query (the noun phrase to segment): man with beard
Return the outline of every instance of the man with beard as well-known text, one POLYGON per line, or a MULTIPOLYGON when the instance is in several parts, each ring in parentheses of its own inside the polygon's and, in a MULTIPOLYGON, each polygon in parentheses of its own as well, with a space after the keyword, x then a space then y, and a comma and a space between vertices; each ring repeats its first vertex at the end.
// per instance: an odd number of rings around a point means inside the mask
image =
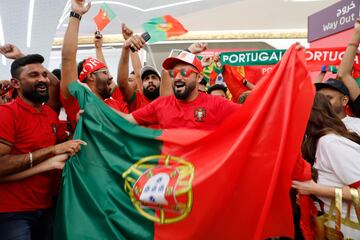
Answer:
POLYGON ((85 144, 80 140, 72 140, 59 144, 55 144, 61 141, 60 136, 65 136, 58 131, 59 121, 56 112, 44 103, 49 100, 49 83, 48 72, 42 65, 44 59, 41 55, 33 54, 16 59, 11 65, 12 85, 17 91, 18 97, 10 103, 0 105, 0 210, 0 231, 2 239, 43 239, 48 233, 50 223, 49 210, 52 204, 52 198, 59 183, 59 172, 53 170, 62 168, 67 158, 80 150, 80 144, 85 144))
POLYGON ((62 58, 61 81, 60 85, 61 93, 61 100, 73 129, 75 129, 76 121, 76 116, 80 109, 78 102, 70 93, 68 89, 72 83, 79 79, 79 81, 86 84, 94 94, 105 102, 109 106, 117 111, 128 112, 127 105, 118 99, 116 100, 111 97, 112 93, 112 77, 106 65, 97 59, 90 57, 80 62, 76 69, 76 60, 78 37, 79 27, 81 16, 89 10, 90 4, 84 6, 83 1, 72 1, 71 12, 67 29, 64 38, 62 50, 62 58))
POLYGON ((315 84, 317 92, 324 94, 329 100, 331 104, 333 109, 337 115, 344 123, 349 130, 355 132, 360 135, 360 119, 358 118, 351 117, 346 114, 346 107, 349 101, 349 91, 342 81, 330 78, 326 82, 320 83, 315 84))
MULTIPOLYGON (((144 66, 141 70, 140 75, 142 83, 142 91, 137 91, 130 85, 128 80, 129 74, 129 58, 130 54, 138 54, 136 53, 130 53, 130 46, 135 43, 141 44, 141 48, 145 42, 141 37, 136 35, 132 37, 132 31, 127 28, 128 36, 123 36, 126 40, 123 46, 121 55, 118 67, 118 79, 117 79, 120 90, 129 106, 129 112, 132 112, 140 108, 145 106, 160 96, 160 84, 161 78, 159 72, 154 68, 150 66, 144 66)), ((122 34, 124 35, 124 29, 122 34)))
POLYGON ((200 61, 194 54, 184 51, 176 57, 167 58, 163 63, 163 68, 169 71, 169 74, 172 80, 172 88, 175 95, 160 97, 144 107, 135 111, 131 114, 119 114, 129 121, 133 123, 147 126, 157 124, 161 128, 184 128, 208 130, 213 130, 227 117, 237 109, 238 105, 225 99, 203 93, 198 91, 198 84, 202 78, 202 66, 200 61))

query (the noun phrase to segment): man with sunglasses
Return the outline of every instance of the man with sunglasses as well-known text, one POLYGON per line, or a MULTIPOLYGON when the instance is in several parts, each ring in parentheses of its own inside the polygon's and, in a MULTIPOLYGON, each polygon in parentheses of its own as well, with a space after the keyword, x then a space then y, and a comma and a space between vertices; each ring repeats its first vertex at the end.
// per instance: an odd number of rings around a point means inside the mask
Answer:
POLYGON ((78 39, 78 35, 81 16, 89 10, 90 5, 84 5, 82 1, 72 1, 72 7, 70 15, 69 22, 64 38, 62 52, 62 78, 60 86, 61 92, 61 100, 73 129, 75 128, 76 122, 76 116, 80 109, 78 102, 70 93, 68 89, 72 83, 78 79, 81 82, 86 84, 94 94, 105 102, 109 106, 117 111, 128 112, 127 105, 122 101, 111 98, 112 92, 112 77, 106 65, 102 62, 94 58, 90 57, 80 62, 76 69, 76 59, 78 39))
POLYGON ((176 57, 169 57, 163 63, 163 68, 168 71, 172 81, 172 86, 174 95, 168 96, 160 97, 146 106, 133 112, 132 114, 119 114, 132 123, 139 124, 144 126, 157 124, 161 128, 184 128, 208 130, 215 129, 223 120, 237 109, 238 105, 225 99, 199 92, 198 85, 202 78, 202 66, 200 61, 194 54, 184 51, 176 57))

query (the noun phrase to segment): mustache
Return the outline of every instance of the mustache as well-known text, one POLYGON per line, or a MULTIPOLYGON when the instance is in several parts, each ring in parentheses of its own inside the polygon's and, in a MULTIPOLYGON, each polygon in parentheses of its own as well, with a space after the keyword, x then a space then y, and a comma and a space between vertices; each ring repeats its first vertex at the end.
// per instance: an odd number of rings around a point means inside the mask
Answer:
POLYGON ((35 88, 45 86, 47 89, 49 86, 49 84, 43 83, 36 83, 34 86, 35 88))

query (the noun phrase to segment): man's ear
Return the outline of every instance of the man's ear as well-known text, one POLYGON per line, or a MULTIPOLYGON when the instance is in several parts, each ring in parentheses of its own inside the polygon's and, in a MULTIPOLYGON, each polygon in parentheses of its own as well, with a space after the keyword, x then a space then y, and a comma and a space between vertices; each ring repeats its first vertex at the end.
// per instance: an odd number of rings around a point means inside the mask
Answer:
POLYGON ((19 89, 20 87, 20 80, 15 78, 11 78, 11 84, 15 89, 19 89))
POLYGON ((343 96, 342 99, 342 105, 343 107, 347 106, 347 105, 349 101, 349 97, 347 96, 343 96))
POLYGON ((199 74, 198 75, 197 83, 200 83, 203 78, 203 75, 201 73, 199 74))

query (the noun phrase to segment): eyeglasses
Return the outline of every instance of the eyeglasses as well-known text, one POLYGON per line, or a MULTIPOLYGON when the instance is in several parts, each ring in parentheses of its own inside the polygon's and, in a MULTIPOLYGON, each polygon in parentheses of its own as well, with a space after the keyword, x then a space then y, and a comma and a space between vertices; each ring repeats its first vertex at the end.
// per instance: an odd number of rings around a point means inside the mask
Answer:
POLYGON ((103 73, 107 75, 109 74, 109 71, 107 70, 97 70, 99 71, 95 71, 91 73, 103 73))
POLYGON ((176 78, 174 77, 178 75, 178 73, 182 74, 180 75, 184 77, 188 77, 193 73, 199 73, 199 72, 189 68, 183 68, 179 69, 173 69, 169 71, 169 73, 170 77, 174 78, 176 78))

